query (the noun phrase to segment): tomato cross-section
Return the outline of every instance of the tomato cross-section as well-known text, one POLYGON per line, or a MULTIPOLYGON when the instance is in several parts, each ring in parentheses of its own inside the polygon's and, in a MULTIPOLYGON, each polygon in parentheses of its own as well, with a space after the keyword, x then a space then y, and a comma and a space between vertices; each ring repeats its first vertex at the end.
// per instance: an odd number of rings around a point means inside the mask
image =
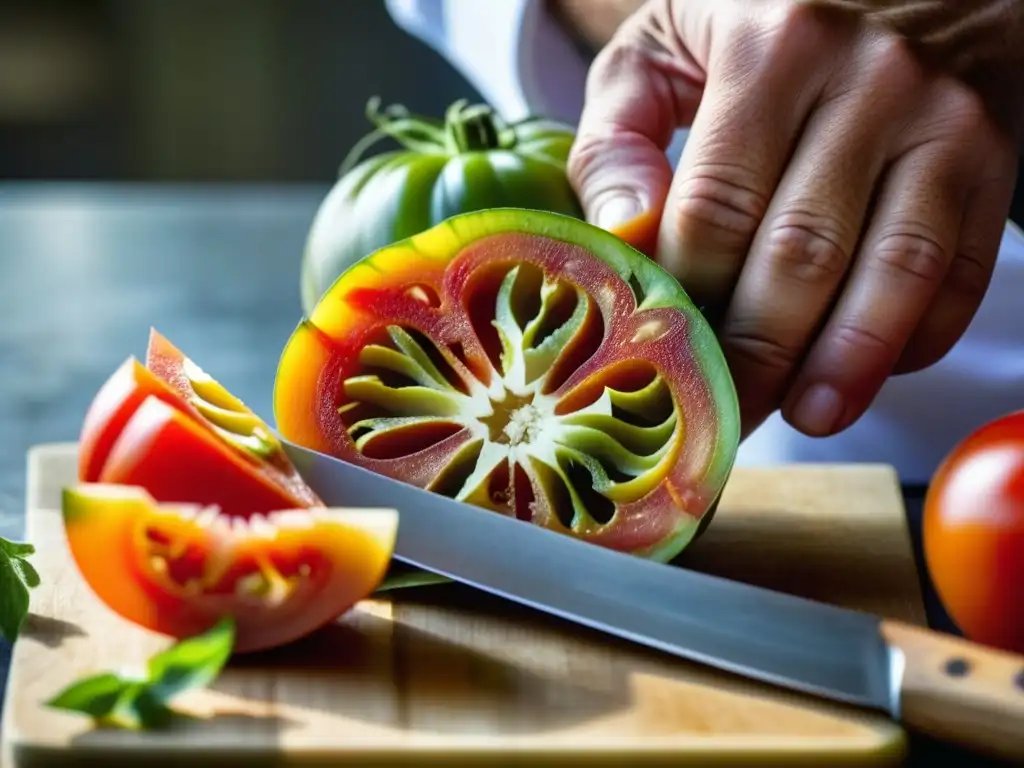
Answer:
POLYGON ((657 265, 613 235, 568 216, 502 208, 457 216, 415 237, 376 251, 344 272, 291 337, 283 353, 275 384, 275 414, 281 434, 294 441, 397 479, 605 546, 665 561, 679 553, 709 519, 733 465, 739 438, 739 413, 733 383, 714 333, 677 282, 657 265))
POLYGON ((225 615, 236 620, 236 652, 261 650, 293 641, 332 621, 375 589, 386 572, 394 546, 398 517, 394 510, 293 509, 242 518, 227 516, 215 507, 193 504, 159 504, 142 488, 122 485, 84 484, 63 491, 63 516, 69 549, 87 585, 110 609, 139 626, 180 638, 204 631, 225 615))

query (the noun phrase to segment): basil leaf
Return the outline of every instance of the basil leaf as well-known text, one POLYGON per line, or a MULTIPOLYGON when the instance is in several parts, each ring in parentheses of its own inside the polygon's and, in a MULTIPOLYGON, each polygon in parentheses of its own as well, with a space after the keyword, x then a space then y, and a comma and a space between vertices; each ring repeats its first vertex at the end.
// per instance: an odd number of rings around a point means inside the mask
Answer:
POLYGON ((169 725, 174 718, 176 713, 161 698, 158 692, 148 686, 142 686, 130 703, 130 708, 133 716, 135 727, 148 730, 164 728, 169 725))
POLYGON ((188 689, 206 686, 216 677, 231 655, 234 644, 234 621, 225 617, 204 633, 182 640, 168 649, 153 656, 148 663, 148 680, 126 679, 112 673, 99 674, 74 683, 48 702, 47 706, 80 713, 107 724, 130 729, 157 729, 167 726, 177 714, 167 703, 170 698, 188 689))
POLYGON ((24 558, 36 552, 34 546, 24 542, 11 542, 0 537, 0 635, 12 642, 16 639, 29 609, 29 589, 39 584, 39 574, 24 558))
POLYGON ((35 553, 35 547, 31 543, 25 542, 12 542, 0 537, 0 551, 6 553, 9 557, 16 558, 24 558, 35 553))
POLYGON ((97 720, 106 718, 112 715, 118 707, 120 701, 132 686, 133 682, 123 680, 113 673, 105 673, 86 678, 72 684, 46 702, 46 706, 87 715, 97 720))
POLYGON ((234 621, 229 618, 223 618, 207 631, 181 641, 167 650, 152 657, 148 665, 149 677, 148 689, 164 701, 185 690, 204 686, 215 679, 230 656, 234 646, 234 621))
POLYGON ((29 561, 18 558, 10 560, 12 566, 28 589, 32 589, 40 585, 40 576, 34 567, 29 561))
POLYGON ((12 642, 16 639, 29 608, 29 598, 28 589, 13 566, 12 561, 0 554, 0 635, 12 642))

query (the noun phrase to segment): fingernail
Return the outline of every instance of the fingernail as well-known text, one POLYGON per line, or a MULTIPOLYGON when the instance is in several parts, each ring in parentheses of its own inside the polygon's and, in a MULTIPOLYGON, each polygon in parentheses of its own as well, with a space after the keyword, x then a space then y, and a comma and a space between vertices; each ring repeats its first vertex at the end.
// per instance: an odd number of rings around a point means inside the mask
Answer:
POLYGON ((619 195, 608 200, 597 207, 593 222, 597 226, 607 230, 612 230, 630 221, 640 215, 643 211, 640 201, 635 197, 627 195, 619 195))
POLYGON ((822 436, 830 434, 838 425, 844 411, 844 403, 841 394, 834 388, 826 384, 816 384, 809 387, 798 400, 791 414, 793 425, 798 429, 810 435, 822 436))

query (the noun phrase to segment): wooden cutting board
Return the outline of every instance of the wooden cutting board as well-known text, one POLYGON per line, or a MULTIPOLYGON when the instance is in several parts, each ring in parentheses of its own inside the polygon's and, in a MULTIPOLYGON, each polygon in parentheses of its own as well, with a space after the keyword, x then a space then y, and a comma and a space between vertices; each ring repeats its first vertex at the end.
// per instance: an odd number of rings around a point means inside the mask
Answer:
MULTIPOLYGON (((58 507, 60 488, 75 481, 75 446, 60 444, 35 447, 29 454, 28 535, 38 548, 34 562, 42 576, 23 635, 15 645, 2 734, 6 768, 30 766, 243 765, 370 765, 645 764, 893 764, 905 756, 905 733, 886 718, 775 689, 641 649, 450 584, 361 603, 335 625, 287 649, 234 661, 209 689, 187 693, 177 703, 193 717, 169 733, 135 733, 93 730, 85 719, 43 708, 40 703, 82 675, 139 664, 170 641, 128 624, 108 611, 83 584, 66 550, 58 507)), ((924 610, 895 472, 886 465, 802 465, 773 469, 735 469, 713 524, 688 555, 694 568, 923 625, 924 610)))

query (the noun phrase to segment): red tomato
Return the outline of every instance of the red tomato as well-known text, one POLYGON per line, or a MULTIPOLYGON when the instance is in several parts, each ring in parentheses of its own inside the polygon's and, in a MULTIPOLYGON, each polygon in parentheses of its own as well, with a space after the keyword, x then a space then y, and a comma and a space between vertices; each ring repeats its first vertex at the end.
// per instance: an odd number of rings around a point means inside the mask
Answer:
POLYGON ((139 626, 180 638, 203 632, 224 616, 232 616, 236 627, 235 652, 263 650, 293 641, 330 622, 377 588, 388 566, 396 537, 397 515, 393 510, 291 510, 250 518, 246 523, 195 504, 157 504, 143 488, 129 486, 85 484, 63 491, 63 516, 70 552, 89 587, 110 609, 139 626))
POLYGON ((996 419, 973 432, 948 455, 933 477, 924 508, 923 541, 927 566, 935 587, 949 614, 968 638, 996 647, 1024 654, 1024 410, 996 419))

